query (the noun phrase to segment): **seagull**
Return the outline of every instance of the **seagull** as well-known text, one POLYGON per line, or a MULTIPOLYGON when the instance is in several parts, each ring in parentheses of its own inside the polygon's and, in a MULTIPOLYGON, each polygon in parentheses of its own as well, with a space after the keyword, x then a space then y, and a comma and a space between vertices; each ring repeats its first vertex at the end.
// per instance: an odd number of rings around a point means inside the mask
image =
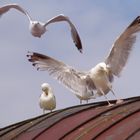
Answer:
POLYGON ((43 83, 41 86, 43 92, 42 93, 40 97, 39 102, 40 108, 44 109, 43 110, 43 114, 45 114, 45 110, 50 110, 52 113, 52 109, 53 111, 56 107, 56 100, 51 88, 51 86, 47 83, 43 83))
POLYGON ((130 53, 133 48, 134 44, 136 40, 136 33, 140 31, 140 16, 138 16, 124 31, 116 40, 111 49, 109 53, 103 62, 98 63, 95 67, 91 68, 89 71, 85 72, 78 71, 70 66, 65 64, 62 62, 48 56, 34 52, 28 52, 27 56, 29 61, 38 69, 36 70, 47 70, 49 74, 59 81, 72 91, 80 100, 80 101, 85 100, 93 99, 97 97, 103 96, 105 97, 107 101, 109 106, 113 106, 112 105, 107 98, 106 95, 110 90, 116 98, 116 103, 121 103, 124 101, 121 99, 117 98, 112 87, 112 84, 114 80, 114 76, 119 77, 121 72, 125 66, 130 55, 130 53))
POLYGON ((25 15, 26 15, 29 21, 29 29, 31 33, 34 37, 39 37, 39 38, 47 31, 46 26, 52 23, 64 21, 66 21, 69 25, 71 29, 71 34, 73 41, 75 44, 78 50, 82 53, 82 45, 81 40, 77 31, 75 27, 69 18, 70 17, 65 16, 62 14, 56 16, 52 18, 45 23, 39 22, 41 21, 36 21, 32 20, 32 19, 28 12, 22 8, 22 7, 17 4, 8 4, 6 5, 5 5, 1 7, 0 8, 0 16, 7 12, 11 9, 13 8, 21 12, 25 15))

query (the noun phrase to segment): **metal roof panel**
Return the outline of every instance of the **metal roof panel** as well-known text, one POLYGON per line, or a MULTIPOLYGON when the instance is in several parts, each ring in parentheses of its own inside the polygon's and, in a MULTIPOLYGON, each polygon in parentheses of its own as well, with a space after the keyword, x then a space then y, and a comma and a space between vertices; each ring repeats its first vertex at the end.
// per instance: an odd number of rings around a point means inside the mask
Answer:
MULTIPOLYGON (((140 95, 139 97, 135 97, 124 99, 124 102, 121 104, 115 105, 111 107, 107 107, 107 102, 105 101, 94 103, 79 105, 55 111, 33 118, 14 124, 0 129, 0 140, 9 140, 13 139, 20 140, 29 140, 34 139, 38 140, 47 139, 55 140, 62 139, 83 140, 87 139, 112 140, 120 140, 122 139, 135 140, 139 139, 140 135, 140 95)), ((110 102, 114 103, 117 101, 113 100, 110 102)))

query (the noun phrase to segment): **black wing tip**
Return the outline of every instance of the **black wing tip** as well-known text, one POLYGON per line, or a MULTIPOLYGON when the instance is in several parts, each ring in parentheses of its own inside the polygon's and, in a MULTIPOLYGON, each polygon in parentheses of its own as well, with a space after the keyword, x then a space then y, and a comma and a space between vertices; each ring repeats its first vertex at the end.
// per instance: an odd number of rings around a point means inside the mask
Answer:
POLYGON ((81 54, 83 54, 83 49, 78 49, 81 54))
MULTIPOLYGON (((34 62, 34 57, 33 59, 34 55, 34 52, 31 52, 29 50, 26 56, 27 57, 29 62, 34 62)), ((34 64, 33 65, 34 67, 34 64)))
POLYGON ((36 67, 37 71, 41 70, 38 66, 37 68, 37 64, 36 62, 39 58, 37 57, 41 55, 40 54, 33 52, 29 52, 29 50, 26 56, 28 57, 28 61, 31 62, 33 67, 36 67))
POLYGON ((33 55, 33 52, 28 51, 26 56, 29 58, 30 57, 33 55))
POLYGON ((77 48, 80 53, 83 53, 83 49, 82 46, 75 43, 75 44, 77 48))
POLYGON ((83 54, 83 49, 81 41, 79 37, 78 36, 78 41, 76 42, 77 41, 73 41, 75 45, 81 54, 82 52, 83 54))
POLYGON ((140 16, 137 16, 136 19, 140 19, 140 16))
POLYGON ((37 64, 33 63, 31 64, 34 66, 37 64))
POLYGON ((26 56, 28 57, 28 61, 31 62, 33 62, 41 60, 50 59, 50 57, 39 53, 33 52, 29 52, 29 50, 26 56))
POLYGON ((28 60, 29 62, 33 62, 33 59, 29 58, 28 60))
POLYGON ((81 43, 81 42, 78 44, 75 42, 74 41, 75 45, 80 53, 83 53, 83 49, 81 43), (80 45, 79 46, 79 44, 80 44, 80 45))
POLYGON ((133 20, 135 21, 131 21, 133 22, 128 26, 131 27, 135 25, 140 23, 140 16, 138 16, 133 20))

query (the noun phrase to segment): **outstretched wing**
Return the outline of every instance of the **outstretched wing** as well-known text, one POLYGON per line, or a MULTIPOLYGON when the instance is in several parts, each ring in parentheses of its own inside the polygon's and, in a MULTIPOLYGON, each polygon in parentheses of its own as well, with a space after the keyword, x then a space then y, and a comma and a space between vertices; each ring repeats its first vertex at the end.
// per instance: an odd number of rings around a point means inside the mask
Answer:
POLYGON ((7 12, 12 8, 13 8, 21 12, 27 16, 30 21, 32 20, 30 16, 27 11, 25 11, 22 7, 17 4, 9 4, 5 5, 1 7, 0 8, 0 15, 1 15, 7 12))
POLYGON ((70 24, 71 30, 71 35, 74 42, 78 50, 82 53, 82 48, 83 50, 81 40, 79 35, 75 27, 68 17, 67 17, 62 14, 61 14, 57 16, 52 18, 53 19, 48 20, 46 24, 43 26, 46 26, 50 24, 51 23, 59 22, 64 21, 68 22, 69 26, 70 24))
POLYGON ((120 73, 126 64, 127 61, 131 51, 134 45, 133 44, 135 43, 136 39, 136 33, 140 31, 140 16, 138 16, 126 29, 115 42, 113 45, 113 46, 108 56, 105 61, 108 66, 109 66, 111 70, 114 75, 119 76, 120 74, 120 73))
POLYGON ((54 59, 48 56, 32 52, 34 53, 29 53, 27 56, 29 61, 32 62, 33 66, 34 66, 38 69, 36 70, 47 70, 49 73, 51 75, 56 79, 58 80, 67 87, 71 90, 75 92, 75 93, 80 95, 88 90, 93 90, 95 87, 93 83, 91 85, 91 80, 89 76, 85 75, 87 74, 83 72, 79 72, 71 67, 65 64, 64 63, 54 59))

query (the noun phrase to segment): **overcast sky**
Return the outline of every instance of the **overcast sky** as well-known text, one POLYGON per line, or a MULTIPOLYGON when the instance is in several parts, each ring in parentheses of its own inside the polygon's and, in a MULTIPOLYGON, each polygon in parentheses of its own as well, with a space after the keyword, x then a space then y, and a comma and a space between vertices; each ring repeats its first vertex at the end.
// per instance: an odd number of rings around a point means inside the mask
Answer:
MULTIPOLYGON (((42 91, 40 86, 44 82, 48 82, 52 87, 56 97, 57 105, 56 109, 60 109, 79 104, 79 99, 70 91, 51 77, 45 72, 37 71, 27 60, 26 56, 28 51, 35 51, 55 58, 79 70, 86 71, 93 67, 98 63, 104 60, 117 36, 119 36, 124 30, 140 13, 140 0, 135 0, 131 1, 125 0, 69 0, 23 0, 25 1, 17 0, 5 0, 0 2, 0 6, 10 3, 17 3, 19 4, 28 11, 34 20, 39 20, 44 22, 56 15, 61 14, 68 16, 76 27, 80 35, 83 46, 83 54, 80 54, 72 41, 69 27, 65 22, 49 25, 47 29, 47 33, 42 36, 42 38, 36 38, 31 35, 28 28, 29 23, 27 17, 15 10, 11 10, 0 18, 0 65, 1 63, 0 75, 0 127, 2 127, 27 119, 41 115, 42 111, 39 107, 38 103, 39 97, 42 91)), ((134 96, 139 96, 140 92, 140 77, 139 73, 140 69, 140 35, 138 35, 137 41, 127 64, 120 78, 115 78, 115 82, 113 84, 113 88, 116 94, 120 98, 126 98, 134 96)), ((103 100, 105 98, 98 98, 89 102, 95 102, 103 100)), ((108 97, 110 99, 115 99, 113 95, 109 92, 108 97)))

